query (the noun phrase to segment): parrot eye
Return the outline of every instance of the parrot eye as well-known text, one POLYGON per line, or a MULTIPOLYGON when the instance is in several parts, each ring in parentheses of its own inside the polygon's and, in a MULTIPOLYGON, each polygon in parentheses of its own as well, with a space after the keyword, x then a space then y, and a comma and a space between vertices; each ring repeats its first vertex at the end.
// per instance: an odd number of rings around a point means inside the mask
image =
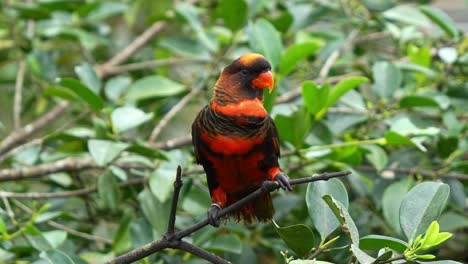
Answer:
POLYGON ((248 74, 248 70, 246 69, 242 69, 241 72, 243 75, 247 75, 248 74))

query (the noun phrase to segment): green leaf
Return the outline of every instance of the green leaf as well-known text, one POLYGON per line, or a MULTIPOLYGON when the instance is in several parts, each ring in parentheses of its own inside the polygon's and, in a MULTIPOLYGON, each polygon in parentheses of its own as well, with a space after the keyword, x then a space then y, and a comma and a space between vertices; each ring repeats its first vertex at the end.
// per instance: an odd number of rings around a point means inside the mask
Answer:
POLYGON ((370 264, 374 263, 375 259, 360 249, 359 248, 359 247, 354 244, 351 245, 351 250, 358 261, 359 263, 364 264, 370 264))
POLYGON ((161 168, 154 171, 151 174, 149 178, 149 185, 152 192, 155 196, 162 203, 168 200, 168 199, 172 194, 173 190, 173 186, 176 175, 174 170, 167 169, 161 168))
POLYGON ((132 219, 132 218, 131 214, 127 211, 125 215, 122 218, 120 222, 119 227, 115 233, 113 240, 112 250, 115 252, 124 252, 128 250, 131 246, 130 233, 130 226, 132 219))
POLYGON ((377 235, 367 235, 369 236, 362 237, 360 240, 359 247, 364 250, 370 250, 377 251, 383 248, 387 247, 398 252, 403 252, 407 249, 408 245, 406 242, 399 239, 387 236, 377 235))
POLYGON ((87 21, 97 22, 123 13, 129 9, 128 5, 124 3, 109 2, 105 2, 100 4, 97 8, 93 9, 87 16, 87 21))
POLYGON ((451 233, 446 232, 442 232, 438 234, 437 238, 433 241, 432 246, 436 246, 444 242, 453 236, 451 233))
POLYGON ((7 234, 7 228, 6 224, 1 216, 0 217, 0 233, 4 236, 8 235, 7 234))
POLYGON ((375 63, 372 69, 373 73, 374 83, 372 88, 375 93, 381 97, 391 98, 396 90, 399 88, 402 81, 402 75, 399 69, 393 64, 389 62, 383 61, 375 63))
POLYGON ((440 215, 445 206, 448 199, 450 190, 447 184, 432 182, 424 182, 414 187, 405 197, 402 202, 400 209, 400 225, 404 233, 409 240, 413 240, 418 235, 424 233, 432 221, 436 220, 440 215))
POLYGON ((283 48, 279 32, 277 31, 271 23, 261 17, 260 19, 257 19, 255 23, 249 23, 248 30, 248 38, 250 45, 254 51, 260 53, 266 57, 271 63, 273 68, 276 68, 280 62, 282 50, 283 48))
POLYGON ((130 235, 132 243, 133 248, 137 248, 142 246, 152 241, 153 239, 153 234, 151 224, 144 218, 139 218, 131 222, 130 227, 130 235))
POLYGON ((211 200, 210 196, 208 192, 199 188, 187 188, 189 191, 185 194, 182 205, 182 209, 187 212, 195 216, 206 215, 207 211, 207 209, 211 204, 211 200))
POLYGON ((289 262, 287 263, 289 264, 333 264, 333 263, 325 261, 315 260, 311 260, 295 259, 297 260, 293 260, 289 262))
POLYGON ((388 158, 386 153, 382 147, 375 145, 366 145, 368 146, 363 146, 361 147, 369 151, 370 152, 366 154, 366 157, 373 166, 379 171, 380 171, 386 167, 388 162, 388 158))
POLYGON ((317 86, 314 82, 310 81, 305 81, 302 85, 302 95, 304 102, 306 108, 309 113, 314 114, 318 113, 326 104, 328 99, 329 91, 329 85, 325 84, 322 86, 317 86))
POLYGON ((145 217, 152 226, 156 234, 154 235, 157 237, 161 237, 167 231, 168 221, 170 210, 170 200, 166 201, 167 202, 161 203, 148 189, 144 189, 138 196, 138 200, 142 210, 145 217))
POLYGON ((92 90, 95 94, 99 94, 100 92, 101 86, 101 82, 94 69, 90 64, 86 63, 85 63, 75 67, 75 71, 82 83, 92 90))
POLYGON ((141 78, 130 86, 126 95, 126 100, 140 100, 145 99, 156 98, 167 97, 179 94, 185 90, 185 86, 159 75, 158 75, 141 78))
POLYGON ((279 74, 285 76, 289 74, 296 66, 299 61, 305 59, 310 56, 316 53, 322 47, 322 43, 315 41, 307 41, 307 42, 295 44, 292 45, 287 48, 281 57, 279 65, 279 74))
POLYGON ((115 159, 120 153, 126 149, 129 145, 125 143, 111 141, 105 140, 100 140, 92 139, 88 141, 88 149, 91 155, 99 166, 104 166, 115 159))
POLYGON ((216 9, 216 16, 222 18, 225 24, 231 31, 235 31, 239 29, 243 26, 247 19, 247 15, 248 7, 244 0, 221 0, 218 5, 216 9))
POLYGON ((278 114, 275 118, 275 122, 281 139, 288 141, 293 144, 296 148, 300 148, 304 143, 305 136, 307 135, 311 125, 311 119, 308 114, 305 108, 303 107, 298 110, 290 116, 285 116, 278 114))
POLYGON ((417 260, 418 259, 427 260, 431 259, 435 259, 435 256, 431 254, 426 254, 424 255, 416 255, 417 260))
POLYGON ((407 145, 412 146, 416 145, 410 140, 410 139, 405 136, 400 134, 400 133, 393 131, 389 131, 385 133, 385 139, 388 145, 403 146, 407 145))
POLYGON ((104 106, 104 102, 100 96, 95 93, 89 88, 77 80, 69 78, 64 78, 59 80, 59 84, 69 89, 85 102, 90 105, 93 110, 99 110, 103 108, 104 106))
POLYGON ((164 160, 168 160, 169 158, 162 152, 156 149, 146 147, 146 146, 141 145, 137 144, 136 144, 129 146, 126 150, 126 151, 137 154, 147 157, 157 159, 164 160))
POLYGON ((450 16, 448 16, 445 12, 438 8, 431 6, 422 6, 418 9, 424 14, 433 22, 439 26, 446 34, 455 39, 459 39, 459 31, 455 23, 450 16))
POLYGON ((430 25, 430 21, 415 7, 410 5, 398 5, 388 10, 383 13, 384 17, 388 19, 400 21, 408 24, 415 25, 421 27, 427 27, 430 25))
POLYGON ((308 184, 305 198, 309 214, 313 221, 315 227, 321 235, 321 240, 323 241, 340 225, 333 212, 330 208, 324 201, 322 197, 328 193, 347 207, 348 205, 348 195, 346 189, 341 181, 337 179, 331 179, 327 181, 319 181, 308 184))
POLYGON ((410 95, 402 98, 399 103, 402 108, 423 107, 439 107, 438 103, 433 99, 429 97, 423 96, 414 95, 410 95))
POLYGON ((353 77, 349 77, 338 82, 331 90, 329 94, 326 106, 330 107, 336 103, 340 98, 342 96, 350 90, 355 88, 361 84, 370 81, 367 78, 359 76, 355 76, 353 77))
POLYGON ((409 178, 393 183, 386 188, 383 194, 382 200, 382 204, 383 214, 386 221, 397 233, 401 233, 400 222, 400 207, 403 200, 408 191, 409 191, 415 183, 409 178))
POLYGON ((452 231, 465 228, 468 227, 468 217, 464 215, 454 212, 447 212, 443 214, 442 214, 439 220, 440 225, 442 230, 452 231))
POLYGON ((132 81, 130 77, 124 76, 115 76, 117 77, 110 78, 106 83, 104 89, 105 94, 107 98, 115 102, 116 101, 121 98, 122 95, 126 92, 130 85, 132 81))
POLYGON ((52 86, 47 88, 43 91, 43 95, 48 96, 52 96, 60 98, 71 101, 75 101, 80 98, 74 93, 74 92, 69 89, 61 87, 56 87, 52 86))
POLYGON ((215 238, 215 239, 208 241, 203 247, 206 249, 217 251, 225 252, 229 252, 237 254, 240 254, 242 251, 242 243, 238 236, 231 234, 223 234, 225 235, 220 235, 215 238))
POLYGON ((291 249, 300 257, 305 257, 308 252, 314 247, 314 235, 312 231, 308 226, 301 224, 283 227, 279 227, 276 222, 273 221, 273 224, 276 231, 282 239, 288 246, 291 249))
POLYGON ((195 6, 187 3, 179 3, 176 7, 177 13, 184 17, 187 21, 189 25, 193 28, 200 42, 208 49, 212 52, 216 52, 218 48, 218 43, 215 38, 210 38, 207 34, 198 16, 198 11, 195 6))
POLYGON ((50 250, 44 251, 40 253, 40 257, 46 259, 51 264, 75 264, 75 263, 71 257, 64 252, 60 250, 56 249, 52 249, 54 250, 50 250))
POLYGON ((129 106, 125 106, 114 109, 111 115, 112 126, 116 133, 121 133, 136 127, 146 122, 147 122, 153 118, 153 113, 147 113, 137 108, 129 106))
POLYGON ((60 230, 52 230, 54 231, 43 232, 42 235, 48 242, 51 246, 53 248, 58 248, 64 242, 65 242, 68 233, 64 231, 60 230))
POLYGON ((354 222, 348 212, 347 207, 335 199, 331 196, 327 194, 322 197, 322 198, 328 205, 332 210, 334 214, 340 223, 342 231, 346 233, 350 238, 353 244, 354 245, 359 246, 359 235, 358 230, 354 222))
POLYGON ((103 202, 105 207, 110 209, 111 211, 115 211, 119 208, 120 192, 116 178, 110 173, 106 172, 98 178, 97 188, 99 197, 103 202))

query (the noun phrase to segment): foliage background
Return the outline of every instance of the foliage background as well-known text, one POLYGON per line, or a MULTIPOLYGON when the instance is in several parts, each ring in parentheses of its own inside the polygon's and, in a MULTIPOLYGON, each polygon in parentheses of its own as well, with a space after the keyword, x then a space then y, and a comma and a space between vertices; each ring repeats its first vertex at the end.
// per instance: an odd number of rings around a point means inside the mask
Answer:
MULTIPOLYGON (((439 220, 441 230, 452 232, 455 236, 432 252, 442 259, 466 260, 467 228, 466 198, 468 171, 467 109, 468 97, 468 38, 443 11, 420 5, 431 1, 358 0, 342 1, 255 1, 251 0, 193 1, 137 0, 133 1, 37 0, 25 1, 5 0, 0 3, 0 139, 0 186, 3 203, 0 212, 0 262, 51 263, 100 263, 160 237, 165 231, 176 165, 184 168, 184 182, 176 227, 183 228, 204 218, 210 201, 202 171, 194 165, 193 152, 189 143, 190 125, 196 113, 209 102, 213 85, 222 68, 244 52, 253 51, 263 53, 274 65, 276 91, 267 97, 265 104, 277 124, 282 142, 282 165, 292 178, 309 176, 322 171, 352 170, 351 176, 326 186, 347 205, 361 237, 371 234, 385 235, 409 241, 399 225, 401 200, 413 186, 430 180, 440 193, 421 192, 420 196, 436 198, 431 206, 418 204, 405 214, 408 219, 426 210, 444 209, 432 217, 439 220), (449 185, 450 195, 442 186, 449 185)), ((282 252, 288 251, 287 256, 301 257, 282 240, 271 224, 245 225, 230 223, 218 229, 207 227, 187 239, 236 263, 284 263, 282 252)), ((321 196, 313 196, 313 186, 297 186, 292 193, 275 193, 276 223, 280 226, 306 224, 315 235, 315 242, 295 234, 300 243, 314 247, 340 234, 332 252, 319 252, 318 259, 345 264, 351 257, 348 238, 338 229, 327 234, 316 222, 321 196)), ((167 250, 141 262, 146 263, 204 263, 198 259, 182 252, 167 250)))

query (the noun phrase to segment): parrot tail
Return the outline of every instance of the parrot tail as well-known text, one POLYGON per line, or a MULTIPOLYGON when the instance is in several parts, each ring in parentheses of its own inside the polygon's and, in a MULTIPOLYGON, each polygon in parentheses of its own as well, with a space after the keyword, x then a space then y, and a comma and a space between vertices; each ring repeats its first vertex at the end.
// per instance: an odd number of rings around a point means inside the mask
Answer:
MULTIPOLYGON (((268 222, 272 219, 274 214, 274 210, 270 193, 266 192, 261 194, 258 198, 248 203, 243 207, 239 210, 233 212, 227 215, 225 219, 231 218, 238 222, 242 220, 245 224, 250 224, 256 221, 263 222, 268 222)), ((231 194, 227 194, 227 202, 226 206, 228 206, 243 198, 252 192, 243 192, 231 194)))

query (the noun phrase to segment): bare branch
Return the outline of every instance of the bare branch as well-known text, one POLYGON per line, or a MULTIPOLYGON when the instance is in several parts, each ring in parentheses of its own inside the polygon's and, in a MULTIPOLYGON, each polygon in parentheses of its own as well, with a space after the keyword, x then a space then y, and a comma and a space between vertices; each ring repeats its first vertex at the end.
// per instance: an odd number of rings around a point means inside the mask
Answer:
POLYGON ((21 115, 22 97, 22 90, 24 81, 26 64, 24 59, 20 59, 18 66, 18 70, 16 79, 15 88, 13 112, 14 127, 14 131, 16 131, 20 129, 21 125, 21 121, 20 117, 21 115))
POLYGON ((172 235, 174 233, 175 229, 176 212, 177 208, 178 200, 181 188, 182 188, 183 184, 181 178, 182 174, 180 165, 179 167, 178 165, 177 170, 176 178, 174 182, 174 192, 172 200, 171 210, 169 219, 168 228, 168 232, 167 230, 168 235, 172 235))
MULTIPOLYGON (((382 173, 387 172, 393 173, 394 172, 400 173, 415 174, 419 174, 425 177, 437 178, 438 177, 448 178, 452 178, 464 181, 468 180, 468 174, 458 173, 453 172, 443 173, 438 173, 440 172, 414 167, 416 168, 406 168, 396 167, 394 168, 390 167, 382 170, 382 173)), ((375 167, 369 166, 360 166, 356 168, 359 170, 368 171, 376 171, 375 167)))
POLYGON ((193 98, 202 90, 205 86, 207 82, 208 78, 204 80, 204 81, 194 88, 186 95, 174 106, 172 107, 158 123, 154 128, 152 132, 149 140, 149 144, 153 144, 161 132, 162 130, 175 115, 193 98))
MULTIPOLYGON (((75 230, 56 222, 52 220, 50 220, 46 223, 50 226, 55 228, 60 229, 72 235, 96 242, 99 242, 107 244, 114 244, 111 240, 86 233, 75 230)), ((22 210, 28 213, 28 214, 32 214, 33 212, 31 209, 19 201, 13 200, 16 205, 22 210)))
POLYGON ((109 75, 109 69, 115 66, 119 65, 127 60, 142 47, 153 38, 154 38, 159 31, 166 25, 166 22, 160 21, 154 23, 135 39, 132 43, 125 47, 122 51, 118 53, 107 62, 96 67, 97 75, 103 78, 109 75))
POLYGON ((168 59, 154 60, 149 61, 120 65, 113 66, 106 69, 106 76, 109 76, 128 72, 132 71, 136 71, 146 69, 152 69, 163 66, 167 66, 184 65, 194 63, 207 63, 207 61, 202 59, 198 59, 176 58, 172 58, 168 59))
MULTIPOLYGON (((202 249, 190 244, 190 247, 186 247, 187 245, 181 247, 181 242, 185 243, 181 239, 208 225, 208 220, 206 219, 183 230, 170 234, 169 232, 159 240, 151 242, 141 247, 124 254, 109 262, 110 264, 119 263, 131 263, 157 252, 167 248, 178 248, 198 256, 215 263, 228 263, 221 259, 220 262, 204 254, 202 249)), ((249 202, 257 198, 264 192, 271 192, 281 187, 276 181, 265 181, 261 187, 242 199, 223 209, 219 212, 219 216, 222 217, 232 212, 241 208, 249 202)), ((323 180, 328 180, 332 178, 349 175, 352 172, 344 171, 343 172, 325 173, 309 177, 290 180, 291 185, 303 184, 306 183, 323 180)), ((173 196, 178 195, 178 190, 176 195, 176 191, 173 196)))
MULTIPOLYGON (((28 199, 37 200, 42 199, 46 199, 63 198, 75 196, 82 196, 87 195, 93 193, 97 191, 97 187, 93 186, 95 187, 90 187, 71 191, 55 192, 46 193, 36 192, 21 193, 13 192, 0 191, 0 197, 5 198, 28 199)), ((140 185, 146 183, 149 179, 141 177, 124 182, 117 185, 119 188, 131 186, 136 185, 140 185)))
POLYGON ((61 102, 47 113, 32 123, 25 126, 21 129, 12 133, 1 142, 0 143, 0 156, 6 153, 15 147, 24 143, 33 135, 43 129, 62 114, 63 114, 69 105, 69 102, 61 102))
POLYGON ((175 248, 177 248, 190 253, 208 261, 215 264, 226 264, 231 263, 220 257, 193 245, 184 241, 180 241, 175 248))

